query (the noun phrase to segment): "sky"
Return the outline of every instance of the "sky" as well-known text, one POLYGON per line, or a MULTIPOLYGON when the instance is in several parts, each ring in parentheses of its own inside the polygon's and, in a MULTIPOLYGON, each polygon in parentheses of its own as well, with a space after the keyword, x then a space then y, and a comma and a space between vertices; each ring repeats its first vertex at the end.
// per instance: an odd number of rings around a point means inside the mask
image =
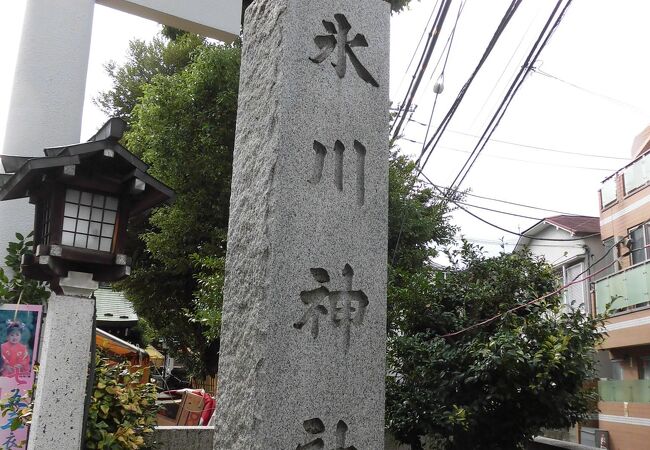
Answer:
MULTIPOLYGON (((535 73, 529 75, 494 135, 461 187, 473 194, 575 214, 598 216, 598 191, 601 180, 629 162, 632 139, 650 123, 650 84, 646 81, 650 68, 650 46, 645 23, 650 15, 650 2, 643 0, 574 0, 561 24, 535 66, 562 81, 535 73), (542 150, 530 147, 541 147, 557 151, 542 150)), ((554 5, 555 0, 528 0, 523 2, 465 98, 455 117, 424 170, 425 175, 439 185, 449 186, 476 142, 475 135, 480 135, 526 55, 554 5)), ((95 10, 82 133, 82 137, 91 136, 106 118, 91 101, 99 92, 111 87, 102 65, 111 60, 123 63, 130 39, 151 39, 160 28, 155 23, 98 5, 95 10)), ((432 132, 446 112, 476 64, 510 1, 506 0, 467 0, 459 19, 444 76, 444 91, 439 94, 433 114, 432 132)), ((391 25, 391 100, 395 106, 402 101, 414 70, 407 70, 435 4, 434 0, 414 1, 410 9, 393 17, 391 25)), ((401 151, 410 155, 419 154, 424 138, 434 102, 433 84, 440 75, 442 65, 432 72, 454 25, 462 0, 454 0, 422 86, 415 100, 416 109, 398 144, 401 151)), ((0 12, 6 31, 0 53, 6 69, 0 73, 0 143, 3 141, 16 56, 18 51, 25 0, 0 2, 0 12)), ((525 231, 539 219, 556 213, 525 208, 468 196, 466 203, 532 217, 522 218, 470 207, 473 213, 502 228, 517 232, 525 231)), ((502 240, 509 251, 518 237, 479 221, 462 211, 456 211, 453 218, 465 237, 483 246, 491 253, 499 251, 502 240)))

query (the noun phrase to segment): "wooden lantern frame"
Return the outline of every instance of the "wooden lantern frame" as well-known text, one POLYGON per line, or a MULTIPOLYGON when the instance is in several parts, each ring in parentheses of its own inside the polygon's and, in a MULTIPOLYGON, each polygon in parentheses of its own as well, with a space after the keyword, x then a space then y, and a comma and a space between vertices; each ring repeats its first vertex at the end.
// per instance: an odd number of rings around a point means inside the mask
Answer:
POLYGON ((59 278, 66 277, 69 271, 92 273, 95 281, 107 282, 122 279, 130 274, 130 258, 125 255, 125 244, 128 219, 174 198, 173 191, 147 173, 149 166, 118 143, 126 128, 126 122, 114 117, 108 121, 88 142, 44 149, 45 157, 31 158, 0 155, 5 174, 0 175, 0 201, 27 198, 35 205, 34 236, 33 254, 23 256, 21 271, 28 277, 48 282, 57 291, 59 278), (76 205, 76 217, 66 216, 66 211, 74 211, 76 205), (70 198, 76 196, 76 192, 80 193, 75 204, 70 198), (85 232, 79 231, 83 223, 87 223, 85 232), (92 203, 84 202, 90 194, 92 203), (84 235, 86 244, 79 245, 84 235), (82 207, 87 216, 81 216, 82 207), (70 233, 74 238, 70 244, 70 233), (74 230, 68 228, 74 223, 74 230), (110 249, 105 248, 108 241, 110 249))

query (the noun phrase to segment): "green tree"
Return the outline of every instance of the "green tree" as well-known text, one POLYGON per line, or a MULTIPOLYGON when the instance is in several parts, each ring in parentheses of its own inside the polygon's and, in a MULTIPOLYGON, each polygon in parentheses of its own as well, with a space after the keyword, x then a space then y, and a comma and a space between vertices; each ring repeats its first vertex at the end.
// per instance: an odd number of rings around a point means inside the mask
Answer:
POLYGON ((129 112, 131 129, 125 137, 128 148, 152 166, 150 172, 176 191, 176 200, 172 206, 157 210, 145 221, 134 224, 130 248, 134 256, 133 274, 119 285, 133 302, 137 312, 164 338, 174 354, 182 359, 195 375, 217 372, 220 321, 221 289, 226 243, 232 157, 237 103, 240 50, 237 46, 209 44, 190 34, 176 33, 173 40, 156 39, 143 50, 140 46, 131 46, 128 64, 108 71, 114 81, 114 89, 101 95, 109 112, 119 114, 132 105, 136 106, 129 112), (169 52, 170 47, 182 63, 171 67, 155 59, 169 52), (134 67, 146 67, 147 78, 136 78, 126 75, 137 72, 134 67))
POLYGON ((525 252, 486 257, 477 248, 465 243, 462 249, 451 254, 452 266, 444 271, 424 270, 410 278, 401 298, 393 298, 393 327, 388 345, 387 410, 387 427, 402 441, 411 445, 411 449, 422 449, 424 436, 435 442, 434 449, 517 449, 543 428, 567 428, 593 411, 598 395, 585 387, 585 382, 594 378, 593 348, 602 340, 598 331, 603 317, 590 318, 580 311, 564 309, 560 294, 549 295, 542 300, 524 307, 527 302, 553 292, 557 287, 556 277, 549 265, 525 252), (503 317, 457 335, 444 336, 481 322, 503 312, 503 317))
POLYGON ((16 241, 9 243, 7 247, 7 254, 5 257, 5 264, 11 271, 5 272, 0 266, 0 303, 42 304, 49 296, 49 290, 45 287, 44 283, 27 278, 20 271, 21 260, 23 255, 32 253, 33 241, 31 240, 32 234, 24 235, 20 233, 15 233, 16 241))
POLYGON ((121 117, 130 123, 132 111, 137 103, 144 95, 144 86, 152 82, 156 75, 169 76, 178 72, 191 63, 195 51, 204 46, 205 40, 199 36, 182 32, 170 27, 162 27, 161 36, 155 36, 151 42, 139 40, 130 41, 126 61, 123 65, 119 65, 114 61, 110 61, 104 66, 108 75, 113 81, 113 89, 100 93, 94 100, 95 104, 105 113, 110 116, 121 117))

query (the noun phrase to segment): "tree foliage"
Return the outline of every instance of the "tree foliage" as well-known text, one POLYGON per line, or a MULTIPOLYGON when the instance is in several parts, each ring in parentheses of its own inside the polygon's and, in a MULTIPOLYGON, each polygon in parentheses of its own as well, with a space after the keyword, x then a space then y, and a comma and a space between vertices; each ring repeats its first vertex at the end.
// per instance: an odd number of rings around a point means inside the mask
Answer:
POLYGON ((550 295, 543 300, 512 312, 506 312, 557 289, 556 277, 549 265, 525 252, 486 257, 476 248, 466 243, 462 249, 452 253, 453 266, 443 271, 425 269, 410 278, 401 298, 392 297, 395 321, 389 342, 387 389, 387 426, 398 438, 415 449, 423 448, 423 436, 434 440, 440 449, 471 449, 517 448, 544 428, 567 428, 593 411, 598 395, 584 386, 594 376, 593 350, 601 338, 598 329, 602 324, 602 317, 590 318, 579 310, 569 310, 564 307, 560 295, 550 295), (503 312, 502 318, 448 338, 444 336, 492 317, 503 312))
POLYGON ((148 436, 152 433, 156 424, 156 417, 158 410, 156 403, 156 386, 150 383, 141 383, 142 371, 133 371, 128 362, 114 362, 98 354, 96 358, 94 387, 90 403, 86 425, 85 448, 90 449, 123 450, 134 450, 145 448, 148 436))
POLYGON ((408 5, 413 1, 411 0, 390 0, 391 6, 392 11, 397 13, 401 12, 408 7, 408 5))
POLYGON ((182 359, 194 374, 215 373, 217 369, 221 300, 230 193, 231 168, 237 103, 240 50, 237 46, 209 44, 196 36, 185 33, 166 33, 176 40, 155 39, 152 43, 131 45, 129 59, 125 66, 108 68, 115 85, 112 90, 101 95, 108 113, 127 115, 130 119, 130 129, 125 138, 127 147, 151 166, 150 173, 175 190, 176 200, 172 206, 158 209, 148 219, 134 226, 130 246, 134 256, 134 268, 131 276, 119 285, 133 302, 136 310, 165 340, 174 354, 182 359), (145 73, 146 77, 138 78, 135 73, 145 73))
POLYGON ((20 233, 15 233, 16 241, 10 242, 7 247, 7 254, 5 257, 5 264, 11 271, 6 273, 0 266, 0 303, 42 304, 49 296, 49 290, 45 287, 44 283, 27 278, 20 272, 21 256, 32 253, 33 241, 31 240, 32 234, 31 232, 26 236, 20 233))

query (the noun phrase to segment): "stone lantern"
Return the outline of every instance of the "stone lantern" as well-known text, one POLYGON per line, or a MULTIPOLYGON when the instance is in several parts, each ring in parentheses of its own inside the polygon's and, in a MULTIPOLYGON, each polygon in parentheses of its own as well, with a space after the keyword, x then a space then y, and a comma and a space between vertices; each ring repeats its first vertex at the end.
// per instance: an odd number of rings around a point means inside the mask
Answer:
POLYGON ((108 121, 88 142, 45 149, 45 156, 36 158, 0 156, 6 175, 0 175, 0 201, 27 198, 35 205, 34 238, 34 252, 23 258, 21 269, 27 277, 49 282, 52 289, 59 294, 65 291, 58 281, 72 272, 91 274, 94 281, 101 282, 117 281, 130 274, 130 259, 124 252, 127 224, 130 217, 141 213, 172 198, 174 192, 147 173, 148 166, 118 143, 124 132, 126 125, 123 120, 114 118, 108 121))
POLYGON ((29 448, 34 450, 77 449, 84 447, 85 406, 88 401, 87 392, 92 392, 92 366, 94 362, 95 299, 91 296, 100 283, 119 280, 130 274, 130 259, 125 253, 126 230, 129 219, 173 198, 173 191, 147 173, 148 166, 118 143, 127 126, 122 119, 110 119, 88 142, 45 149, 45 156, 34 158, 0 155, 5 174, 0 174, 0 201, 27 198, 35 205, 33 254, 25 255, 21 262, 21 270, 27 277, 48 282, 55 293, 48 300, 37 390, 35 394, 33 419, 29 437, 29 448))

